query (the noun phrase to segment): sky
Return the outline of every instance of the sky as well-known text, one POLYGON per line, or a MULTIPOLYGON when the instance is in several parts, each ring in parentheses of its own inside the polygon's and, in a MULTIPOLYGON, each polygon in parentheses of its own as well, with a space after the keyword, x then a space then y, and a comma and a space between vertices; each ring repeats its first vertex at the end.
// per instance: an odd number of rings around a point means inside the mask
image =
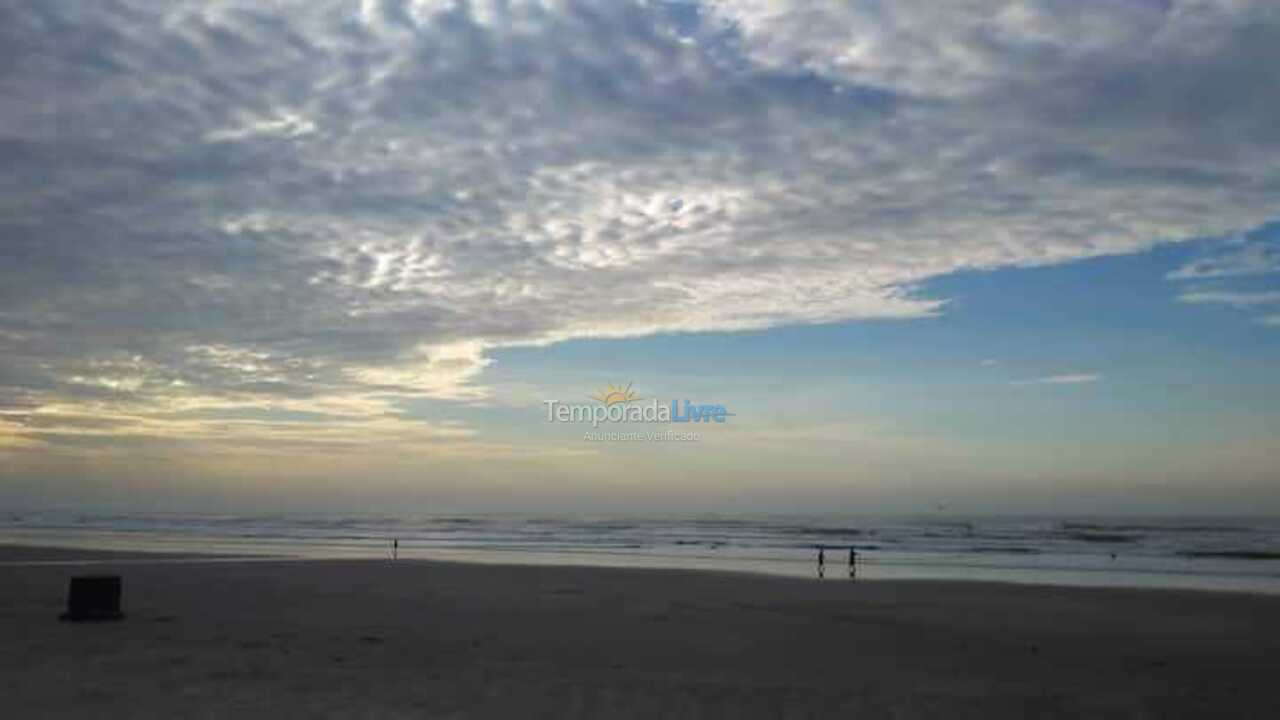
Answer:
POLYGON ((1280 83, 1280 5, 1265 0, 679 0, 275 0, 13 0, 0 4, 0 508, 795 512, 1280 513, 1280 83), (549 421, 547 402, 601 406, 592 396, 611 385, 632 389, 632 403, 722 406, 726 422, 587 425, 549 421), (678 431, 697 440, 599 440, 588 431, 678 431))

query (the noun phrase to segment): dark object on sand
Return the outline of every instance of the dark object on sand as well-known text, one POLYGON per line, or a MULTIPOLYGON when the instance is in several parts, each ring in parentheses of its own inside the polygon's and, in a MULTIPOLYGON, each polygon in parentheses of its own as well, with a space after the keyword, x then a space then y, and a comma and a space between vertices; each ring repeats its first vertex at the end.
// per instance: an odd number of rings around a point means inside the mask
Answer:
POLYGON ((117 576, 81 576, 71 578, 69 587, 67 612, 61 615, 60 619, 66 621, 106 621, 122 619, 121 604, 121 578, 117 576))

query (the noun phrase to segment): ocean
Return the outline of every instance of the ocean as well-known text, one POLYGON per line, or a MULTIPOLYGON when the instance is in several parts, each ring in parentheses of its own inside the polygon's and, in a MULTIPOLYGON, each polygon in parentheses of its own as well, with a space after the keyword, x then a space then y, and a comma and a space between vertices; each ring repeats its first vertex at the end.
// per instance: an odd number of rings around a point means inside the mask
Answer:
POLYGON ((956 579, 1082 585, 1162 587, 1280 593, 1280 518, 1057 518, 1038 516, 851 516, 711 515, 327 514, 250 514, 94 513, 49 511, 6 513, 0 520, 0 543, 61 546, 98 549, 321 558, 390 558, 392 541, 399 540, 399 557, 498 563, 573 564, 742 571, 818 578, 817 548, 826 547, 825 581, 848 581, 848 550, 857 551, 859 579, 956 579))

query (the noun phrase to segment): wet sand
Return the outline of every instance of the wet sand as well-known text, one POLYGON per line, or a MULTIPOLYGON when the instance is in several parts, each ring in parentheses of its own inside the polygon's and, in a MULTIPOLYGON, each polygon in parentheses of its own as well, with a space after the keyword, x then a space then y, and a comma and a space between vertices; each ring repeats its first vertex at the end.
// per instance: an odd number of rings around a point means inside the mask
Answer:
POLYGON ((709 572, 375 561, 146 562, 147 556, 0 547, 0 692, 6 717, 828 717, 1280 717, 1275 671, 1280 649, 1280 597, 1186 591, 1132 590, 923 581, 831 582, 709 572), (99 624, 59 623, 69 576, 107 572, 123 575, 125 621, 99 624), (22 564, 78 557, 108 562, 84 566, 22 564))

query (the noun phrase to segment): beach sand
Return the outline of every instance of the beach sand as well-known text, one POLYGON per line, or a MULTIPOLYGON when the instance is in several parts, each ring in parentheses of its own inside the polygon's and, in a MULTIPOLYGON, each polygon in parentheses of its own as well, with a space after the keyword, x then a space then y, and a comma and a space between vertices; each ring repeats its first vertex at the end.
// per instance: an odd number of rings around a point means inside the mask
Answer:
POLYGON ((1176 591, 1097 589, 947 582, 833 582, 707 572, 465 564, 421 561, 156 562, 76 551, 0 548, 0 695, 4 717, 346 717, 730 717, 1280 717, 1280 597, 1176 591), (69 576, 108 572, 123 575, 125 621, 95 624, 59 623, 69 576), (109 562, 91 565, 27 565, 13 561, 90 557, 109 562))

